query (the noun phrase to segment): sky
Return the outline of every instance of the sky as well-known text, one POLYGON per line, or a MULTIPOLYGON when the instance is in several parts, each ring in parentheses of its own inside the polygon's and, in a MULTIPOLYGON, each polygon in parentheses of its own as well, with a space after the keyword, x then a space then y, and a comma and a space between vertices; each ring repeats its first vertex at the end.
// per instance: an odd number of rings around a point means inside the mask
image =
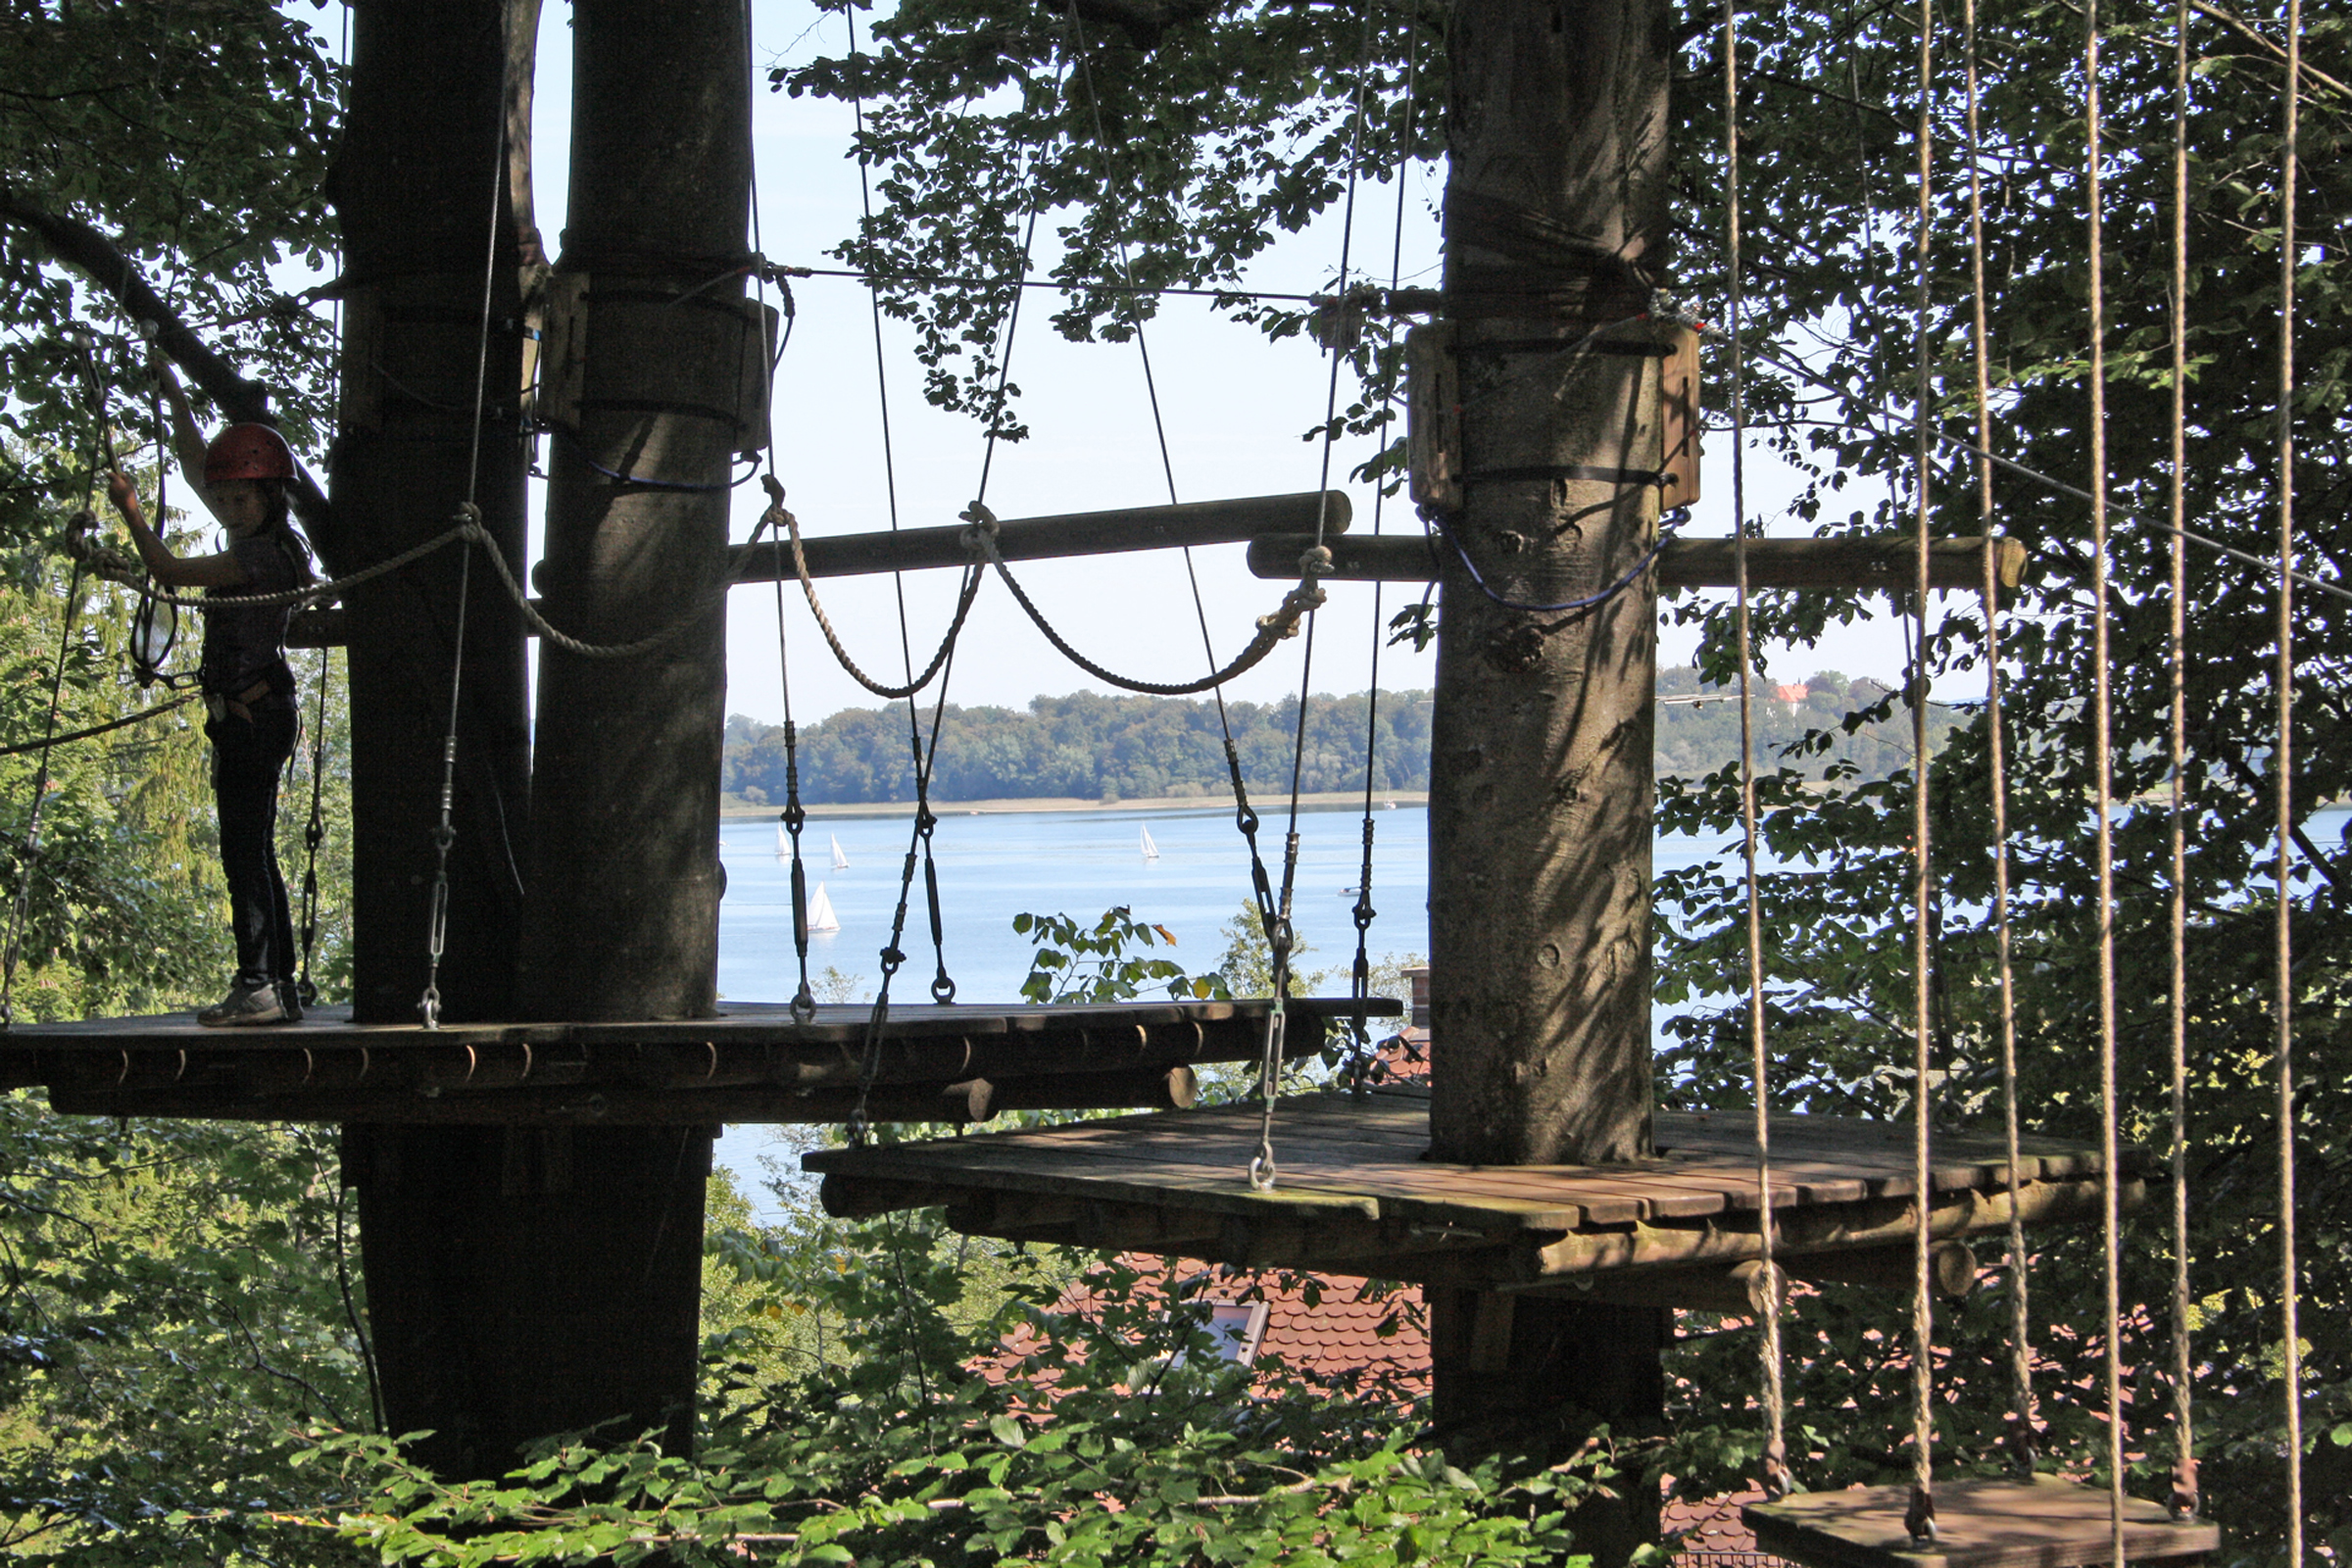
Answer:
MULTIPOLYGON (((889 529, 894 475, 901 526, 951 524, 976 493, 985 448, 975 421, 925 405, 907 328, 884 321, 878 385, 874 322, 863 286, 852 279, 795 279, 798 314, 771 406, 779 474, 808 535, 889 529), (881 415, 887 395, 894 463, 885 466, 881 415)), ((1301 434, 1324 417, 1330 364, 1304 336, 1275 343, 1192 300, 1170 299, 1147 334, 1180 501, 1314 491, 1327 458, 1301 434)), ((1032 294, 1011 363, 1031 439, 998 447, 985 499, 1001 518, 1162 504, 1168 497, 1136 345, 1069 344, 1046 325, 1053 296, 1032 294)), ((1203 674, 1202 613, 1220 661, 1238 650, 1290 585, 1250 576, 1240 544, 1194 551, 1201 609, 1196 610, 1181 554, 1162 551, 1022 564, 1015 571, 1046 615, 1080 649, 1118 673, 1166 683, 1203 674)), ((762 82, 753 105, 760 246, 773 262, 821 267, 858 220, 859 192, 848 106, 766 91, 766 68, 845 48, 844 23, 802 0, 754 0, 754 53, 762 82)), ((790 710, 804 724, 847 707, 878 705, 835 663, 794 583, 787 585, 780 660, 774 589, 757 584, 735 590, 729 613, 729 710, 772 724, 790 710)), ((994 580, 982 589, 952 669, 953 702, 1024 707, 1033 697, 1107 688, 1061 660, 994 580)), ((904 588, 906 640, 919 668, 947 627, 957 572, 821 579, 818 594, 854 660, 887 682, 903 670, 899 592, 904 588)), ((1306 639, 1294 639, 1226 689, 1230 698, 1264 702, 1300 690, 1349 694, 1372 684, 1377 626, 1372 584, 1332 584, 1305 668, 1306 639)), ((535 104, 535 202, 553 253, 564 219, 571 109, 568 7, 549 5, 542 25, 535 104)), ((1819 647, 1773 660, 1779 679, 1828 668, 1893 679, 1902 665, 1901 634, 1882 611, 1876 622, 1834 630, 1819 647)), ((1263 253, 1247 278, 1251 287, 1302 293, 1331 286, 1344 238, 1337 214, 1263 253)), ((1404 171, 1400 281, 1431 286, 1437 278, 1442 168, 1423 164, 1404 171)), ((1382 281, 1398 220, 1398 179, 1361 187, 1351 253, 1382 281)), ((1731 533, 1729 436, 1710 441, 1701 497, 1686 533, 1731 533)), ((1347 478, 1374 450, 1360 440, 1340 442, 1328 458, 1332 486, 1350 492, 1357 534, 1374 526, 1373 487, 1347 478)), ((1759 451, 1748 460, 1750 514, 1770 515, 1793 489, 1788 472, 1759 451)), ((1392 689, 1433 685, 1435 655, 1381 648, 1377 681, 1392 689)), ((755 484, 737 491, 732 537, 749 538, 764 501, 755 484)), ((1420 531, 1408 503, 1393 497, 1381 512, 1382 532, 1420 531)), ((1688 661, 1695 633, 1663 627, 1660 662, 1688 661)), ((1392 584, 1382 596, 1381 621, 1419 590, 1392 584)))

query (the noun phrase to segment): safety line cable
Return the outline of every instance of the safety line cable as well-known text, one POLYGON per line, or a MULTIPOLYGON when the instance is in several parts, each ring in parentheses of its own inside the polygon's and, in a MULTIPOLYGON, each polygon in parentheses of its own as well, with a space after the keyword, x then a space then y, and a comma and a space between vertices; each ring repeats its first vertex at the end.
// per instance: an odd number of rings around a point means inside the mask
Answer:
POLYGON ((14 984, 22 953, 22 940, 28 911, 32 870, 39 852, 41 822, 50 780, 50 767, 62 701, 62 688, 77 620, 84 568, 78 560, 73 564, 67 598, 62 609, 60 640, 45 715, 45 728, 33 780, 25 826, 18 842, 19 873, 10 913, 4 962, 0 962, 0 1033, 14 1023, 14 984))
POLYGON ((1912 1364, 1913 1488, 1905 1521, 1914 1548, 1932 1548, 1937 1536, 1934 1491, 1935 1420, 1933 1256, 1933 1104, 1931 1086, 1934 1053, 1934 899, 1927 658, 1933 498, 1931 315, 1934 248, 1934 7, 1921 6, 1917 55, 1919 109, 1916 130, 1915 313, 1912 324, 1916 375, 1913 494, 1917 547, 1916 572, 1909 611, 1917 629, 1909 656, 1906 684, 1912 718, 1914 904, 1913 1050, 1914 1252, 1912 1364))
POLYGON ((1762 1296, 1757 1298, 1762 1412, 1766 1423, 1761 1475, 1768 1498, 1787 1496, 1795 1487, 1787 1447, 1782 1275, 1777 1261, 1778 1218, 1772 1200, 1771 1079, 1764 997, 1765 982, 1758 861, 1760 822, 1755 776, 1752 619, 1747 549, 1750 529, 1745 503, 1744 291, 1738 17, 1737 5, 1726 5, 1723 25, 1725 65, 1725 223, 1732 444, 1731 459, 1740 756, 1744 952, 1762 1296))
MULTIPOLYGON (((879 1066, 882 1032, 888 1017, 891 984, 906 957, 901 946, 919 852, 937 965, 930 992, 940 1005, 952 1003, 957 990, 945 965, 943 914, 933 846, 937 818, 927 797, 944 724, 955 652, 981 574, 977 565, 968 568, 958 609, 935 664, 941 679, 934 700, 929 746, 925 748, 911 691, 907 695, 915 791, 915 810, 889 940, 881 955, 881 978, 865 1030, 857 1099, 846 1129, 854 1147, 862 1147, 869 1132, 869 1097, 879 1066)), ((982 512, 1002 424, 1001 416, 1009 384, 1009 365, 1018 327, 1020 294, 1013 293, 998 354, 998 381, 993 398, 973 508, 982 512)), ((1043 194, 1032 202, 1025 228, 1017 276, 1027 276, 1043 194)), ((862 138, 862 95, 856 100, 861 192, 868 220, 872 213, 862 138)), ((877 378, 884 375, 878 294, 874 298, 877 378)), ((848 19, 852 54, 857 51, 855 16, 848 19)), ((906 641, 903 589, 900 604, 902 645, 906 641)), ((808 579, 804 561, 799 564, 806 588, 808 579)), ((1064 73, 1056 72, 1055 87, 1058 92, 1064 73)), ((893 527, 898 526, 893 487, 893 527)))
POLYGON ((2299 100, 2302 0, 2288 0, 2280 186, 2279 370, 2277 448, 2278 479, 2278 655, 2275 674, 2278 733, 2275 749, 2277 837, 2275 956, 2280 1298, 2288 1566, 2300 1568, 2304 1558, 2302 1364, 2299 1329, 2295 1176, 2296 1089, 2293 1064, 2291 883, 2293 816, 2292 812, 2293 618, 2295 486, 2294 399, 2296 387, 2295 336, 2299 100))
MULTIPOLYGON (((1296 603, 1303 607, 1304 628, 1289 804, 1278 905, 1279 924, 1268 928, 1273 984, 1260 1065, 1261 1111, 1258 1144, 1249 1166, 1249 1181, 1254 1191, 1272 1191, 1279 1181, 1273 1140, 1285 1048, 1291 955, 1296 941, 1292 913, 1300 844, 1298 817, 1317 622, 1315 611, 1324 596, 1308 577, 1285 602, 1286 612, 1296 603)), ((1336 297, 1345 297, 1351 261, 1352 232, 1374 32, 1374 8, 1366 6, 1356 70, 1336 297)), ((1328 560, 1329 482, 1337 435, 1337 393, 1346 352, 1336 340, 1327 349, 1331 356, 1319 465, 1317 523, 1310 560, 1328 560)))
MULTIPOLYGON (((2179 537, 2222 556, 2262 569, 2267 575, 2287 568, 2294 583, 2352 604, 2352 587, 2281 566, 2278 558, 2259 556, 2137 508, 2107 502, 2107 510, 2113 515, 2171 536, 2179 537)), ((1947 432, 1931 431, 1934 441, 1962 455, 1984 462, 2058 494, 2088 503, 2092 492, 1947 432)), ((1752 353, 1821 389, 1836 393, 1862 407, 1864 412, 1891 421, 1899 418, 1887 403, 1868 398, 1813 369, 1794 358, 1758 346, 1752 353)), ((1848 417, 1842 421, 1847 428, 1862 430, 1887 441, 1899 438, 1861 419, 1848 417)))
MULTIPOLYGON (((798 985, 790 1004, 796 1022, 808 1023, 816 1010, 808 973, 809 937, 806 871, 802 839, 807 814, 800 796, 797 726, 793 711, 783 578, 779 572, 771 577, 776 617, 776 643, 785 743, 786 782, 785 804, 778 819, 789 837, 789 878, 798 985)), ((767 437, 762 452, 773 507, 781 511, 784 493, 777 477, 772 405, 776 371, 788 344, 792 321, 789 288, 778 279, 786 304, 783 339, 772 346, 766 343, 767 316, 763 307, 760 314, 763 357, 762 406, 767 412, 767 437)), ((746 142, 751 173, 749 185, 753 250, 758 253, 763 249, 756 136, 746 142)), ((748 2, 743 9, 748 91, 757 102, 757 72, 752 9, 748 2)), ((754 272, 762 308, 771 270, 759 268, 754 272)))
POLYGON ((2119 1160, 2118 1030, 2116 987, 2112 742, 2112 694, 2107 511, 2105 303, 2103 279, 2103 123, 2099 74, 2101 28, 2098 0, 2084 0, 2084 84, 2086 245, 2089 359, 2088 459, 2091 484, 2092 582, 2092 716, 2093 808, 2095 815, 2097 959, 2102 1173, 2101 1231, 2105 1309, 2103 1350, 2111 1558, 2115 1568, 2125 1568, 2124 1511, 2125 1452, 2121 1346, 2122 1320, 2119 1160))
MULTIPOLYGON (((2174 1257, 2171 1309, 2174 1448, 2168 1511, 2178 1522, 2195 1518, 2201 1509, 2193 1422, 2186 1037, 2187 1029, 2187 901, 2185 783, 2187 753, 2186 649, 2186 541, 2176 532, 2171 545, 2171 594, 2168 657, 2171 691, 2169 733, 2170 969, 2169 997, 2170 1181, 2174 1257)), ((2171 360, 2169 504, 2175 528, 2185 522, 2188 116, 2190 83, 2188 0, 2179 0, 2175 16, 2171 254, 2169 341, 2171 360)))
POLYGON ((25 742, 0 747, 0 757, 24 755, 48 747, 61 746, 99 736, 161 716, 196 701, 196 694, 185 694, 133 713, 92 726, 61 734, 45 735, 42 740, 25 742))
MULTIPOLYGON (((1980 597, 1984 619, 1985 711, 2000 1039, 2000 1071, 2006 1185, 2009 1200, 2006 1237, 2010 1315, 2008 1351, 2015 1405, 2004 1437, 2011 1464, 2024 1475, 2034 1472, 2036 1455, 2036 1409, 2032 1367, 2030 1270, 2021 1200, 2023 1176, 2014 977, 2004 699, 1993 466, 1981 458, 1975 462, 1978 503, 1984 541, 1980 597)), ((1989 338, 1980 130, 1981 96, 1977 0, 1964 0, 1964 30, 1973 378, 1977 446, 1989 451, 1992 445, 1989 338)))
MULTIPOLYGON (((442 771, 436 820, 431 835, 435 856, 435 869, 428 900, 426 946, 427 975, 416 1008, 425 1030, 439 1030, 443 999, 437 982, 446 948, 450 893, 449 857, 455 840, 454 813, 455 781, 473 551, 462 552, 453 630, 448 713, 442 748, 442 771)), ((478 500, 481 446, 485 419, 488 357, 499 256, 500 221, 507 205, 507 123, 502 113, 492 150, 492 173, 477 357, 477 370, 466 497, 457 512, 457 530, 480 544, 514 596, 521 601, 526 616, 537 615, 509 573, 503 555, 483 529, 478 500)), ((509 64, 502 61, 500 102, 506 101, 509 64)), ((540 621, 543 638, 553 630, 540 621)), ((556 636, 559 646, 569 640, 556 636)))
MULTIPOLYGON (((1277 920, 1271 895, 1271 882, 1256 836, 1261 819, 1250 805, 1223 690, 1224 680, 1241 671, 1228 665, 1207 687, 1217 716, 1229 779, 1235 803, 1235 821, 1247 854, 1252 898, 1271 952, 1277 920)), ((1103 126, 1080 18, 1073 0, 1066 13, 1103 166, 1105 191, 1115 184, 1109 142, 1103 126)), ((1146 387, 1170 505, 1179 500, 1162 411, 1157 396, 1140 313, 1130 312, 1145 372, 1146 387)), ((1181 553, 1206 666, 1219 670, 1192 546, 1187 545, 1181 553)), ((1132 291, 1132 272, 1123 240, 1116 251, 1121 273, 1132 291)), ((1025 595, 1007 574, 1005 580, 1017 603, 1027 604, 1025 595)), ((1032 618, 1052 642, 1059 636, 1032 612, 1032 618)), ((1106 669, 1091 672, 1116 687, 1122 679, 1106 669)), ((1075 650, 1065 650, 1065 657, 1079 662, 1075 650)))
MULTIPOLYGON (((1368 950, 1369 931, 1377 915, 1372 897, 1376 828, 1373 805, 1378 746, 1380 660, 1386 642, 1383 599, 1385 583, 1375 581, 1373 594, 1364 757, 1364 793, 1358 883, 1350 916, 1357 935, 1350 970, 1350 1060, 1346 1074, 1354 1092, 1366 1091, 1378 1064, 1372 1051, 1369 1011, 1371 977, 1368 950)), ((1391 289, 1400 277, 1402 234, 1408 198, 1405 168, 1409 160, 1416 104, 1418 34, 1406 20, 1407 62, 1396 209, 1392 239, 1391 289)), ((1384 338, 1382 360, 1386 368, 1379 396, 1384 409, 1392 407, 1396 393, 1396 333, 1392 322, 1384 338)), ((1375 483, 1370 536, 1381 537, 1389 484, 1375 483)))

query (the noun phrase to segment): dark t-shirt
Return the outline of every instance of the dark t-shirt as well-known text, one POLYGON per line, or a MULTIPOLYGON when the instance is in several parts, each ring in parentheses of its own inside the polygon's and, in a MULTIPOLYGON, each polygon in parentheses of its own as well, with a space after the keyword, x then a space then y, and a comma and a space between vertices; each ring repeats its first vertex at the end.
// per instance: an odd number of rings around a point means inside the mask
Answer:
MULTIPOLYGON (((208 612, 200 669, 203 688, 232 695, 250 687, 283 660, 283 642, 291 607, 243 607, 208 612)), ((268 533, 230 541, 227 551, 245 571, 247 581, 236 586, 205 589, 205 598, 232 598, 274 594, 294 589, 302 580, 294 553, 300 548, 288 533, 274 529, 268 533)))

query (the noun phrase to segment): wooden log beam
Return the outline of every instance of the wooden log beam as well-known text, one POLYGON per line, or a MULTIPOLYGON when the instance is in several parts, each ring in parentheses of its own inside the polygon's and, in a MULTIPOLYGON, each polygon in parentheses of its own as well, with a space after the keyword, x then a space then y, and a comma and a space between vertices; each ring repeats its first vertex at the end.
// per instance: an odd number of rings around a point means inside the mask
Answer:
MULTIPOLYGON (((1326 535, 1345 533, 1352 514, 1346 493, 1332 490, 1001 520, 998 551, 1008 562, 1234 543, 1269 534, 1302 534, 1310 544, 1320 512, 1326 535)), ((804 554, 811 578, 968 566, 982 559, 965 543, 966 525, 954 525, 804 539, 804 554)), ((729 563, 740 570, 739 583, 766 582, 796 577, 788 540, 731 547, 729 563)), ((1296 577, 1298 550, 1293 550, 1290 575, 1296 577)))
MULTIPOLYGON (((1907 590, 1915 580, 1916 542, 1904 535, 1887 535, 1826 539, 1750 539, 1748 546, 1748 574, 1751 587, 1785 589, 1907 590)), ((1427 582, 1439 575, 1441 543, 1429 536, 1403 535, 1328 540, 1333 557, 1332 580, 1427 582)), ((1666 542, 1657 562, 1657 585, 1662 590, 1736 587, 1732 539, 1678 538, 1666 542)), ((1982 537, 1958 537, 1932 542, 1929 565, 1933 588, 1971 592, 1982 586, 1984 541, 1982 537)), ((1261 578, 1284 579, 1298 575, 1299 556, 1313 544, 1312 535, 1287 534, 1252 538, 1247 555, 1250 571, 1261 578)), ((2022 583, 2029 553, 2020 540, 2001 538, 1995 540, 1997 580, 2012 590, 2022 583)))
MULTIPOLYGON (((998 551, 1008 563, 1251 541, 1253 570, 1259 558, 1255 544, 1271 534, 1295 538, 1282 570, 1258 574, 1298 576, 1298 556, 1312 543, 1318 511, 1323 510, 1326 537, 1343 536, 1351 518, 1351 503, 1345 492, 1332 490, 1002 520, 998 551)), ((966 527, 958 525, 806 538, 803 553, 812 579, 897 571, 963 567, 979 560, 964 542, 966 527)), ((740 586, 797 577, 787 540, 728 547, 728 563, 740 586)), ((347 646, 346 618, 338 608, 296 611, 289 620, 287 647, 307 649, 347 646)))

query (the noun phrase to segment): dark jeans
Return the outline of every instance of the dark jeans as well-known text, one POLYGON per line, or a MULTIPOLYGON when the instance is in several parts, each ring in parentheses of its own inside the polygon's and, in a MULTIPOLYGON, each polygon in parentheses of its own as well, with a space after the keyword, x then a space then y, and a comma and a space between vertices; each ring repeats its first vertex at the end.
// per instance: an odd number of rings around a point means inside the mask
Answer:
POLYGON ((207 723, 207 733, 214 746, 214 776, 221 861, 228 887, 238 964, 235 984, 249 988, 295 978, 295 945, 287 894, 275 852, 274 825, 279 781, 296 743, 299 720, 291 704, 266 699, 249 720, 230 715, 207 723))

